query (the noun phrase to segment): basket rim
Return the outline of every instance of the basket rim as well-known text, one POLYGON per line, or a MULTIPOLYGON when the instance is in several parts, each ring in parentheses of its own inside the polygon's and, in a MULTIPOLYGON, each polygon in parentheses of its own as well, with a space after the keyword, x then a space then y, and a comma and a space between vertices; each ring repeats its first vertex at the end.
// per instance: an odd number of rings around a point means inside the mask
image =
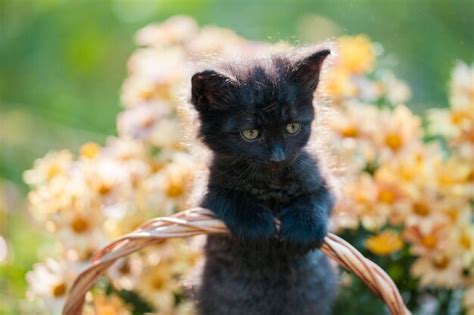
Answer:
MULTIPOLYGON (((154 218, 145 222, 136 230, 113 241, 101 249, 92 257, 90 265, 79 274, 68 291, 62 314, 67 315, 80 315, 85 301, 85 296, 95 283, 116 260, 153 244, 159 243, 171 238, 178 238, 189 237, 204 234, 229 234, 228 230, 224 223, 216 218, 210 210, 198 207, 176 213, 170 216, 154 218)), ((325 238, 324 243, 320 249, 324 254, 347 270, 353 273, 362 280, 371 291, 385 303, 392 315, 407 315, 411 314, 405 305, 398 289, 393 281, 384 270, 361 254, 357 249, 341 238, 330 232, 325 238)))

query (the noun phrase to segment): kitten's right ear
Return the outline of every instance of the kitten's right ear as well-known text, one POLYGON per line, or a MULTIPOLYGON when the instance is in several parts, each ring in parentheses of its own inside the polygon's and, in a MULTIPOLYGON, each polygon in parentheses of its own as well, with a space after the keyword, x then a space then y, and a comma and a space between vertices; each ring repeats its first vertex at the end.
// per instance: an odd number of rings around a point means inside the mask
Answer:
POLYGON ((191 81, 192 85, 191 90, 191 102, 199 112, 219 109, 226 105, 228 96, 229 88, 232 88, 236 84, 233 80, 222 74, 212 70, 206 70, 193 75, 191 81))
POLYGON ((294 80, 310 93, 313 94, 316 89, 318 85, 322 66, 325 59, 330 55, 331 51, 328 49, 324 49, 315 52, 301 59, 296 65, 296 70, 293 75, 294 80))

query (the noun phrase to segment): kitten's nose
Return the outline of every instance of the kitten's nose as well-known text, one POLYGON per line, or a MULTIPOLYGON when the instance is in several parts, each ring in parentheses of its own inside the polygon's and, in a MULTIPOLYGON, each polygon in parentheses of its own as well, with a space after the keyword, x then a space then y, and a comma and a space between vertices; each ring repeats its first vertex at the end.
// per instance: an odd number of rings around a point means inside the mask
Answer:
POLYGON ((286 160, 286 155, 285 151, 283 147, 279 145, 272 147, 271 151, 270 160, 270 161, 275 162, 281 162, 285 160, 286 160))

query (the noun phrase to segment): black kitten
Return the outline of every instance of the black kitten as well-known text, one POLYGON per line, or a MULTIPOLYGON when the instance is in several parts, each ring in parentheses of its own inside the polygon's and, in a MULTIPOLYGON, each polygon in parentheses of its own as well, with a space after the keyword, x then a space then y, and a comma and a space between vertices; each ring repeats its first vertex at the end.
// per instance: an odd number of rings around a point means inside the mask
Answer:
POLYGON ((333 203, 333 198, 320 173, 317 160, 309 155, 304 149, 310 137, 312 122, 314 118, 313 95, 318 85, 321 67, 326 57, 330 54, 330 50, 320 50, 302 57, 277 56, 247 64, 227 65, 217 71, 209 70, 197 73, 192 78, 192 102, 199 114, 201 139, 214 153, 210 172, 208 190, 201 205, 213 211, 231 230, 232 236, 209 236, 206 247, 206 263, 196 298, 199 313, 203 315, 262 314, 326 314, 335 294, 335 278, 327 259, 316 249, 320 247, 327 232, 328 220, 333 203), (276 223, 277 219, 281 222, 278 230, 276 223))

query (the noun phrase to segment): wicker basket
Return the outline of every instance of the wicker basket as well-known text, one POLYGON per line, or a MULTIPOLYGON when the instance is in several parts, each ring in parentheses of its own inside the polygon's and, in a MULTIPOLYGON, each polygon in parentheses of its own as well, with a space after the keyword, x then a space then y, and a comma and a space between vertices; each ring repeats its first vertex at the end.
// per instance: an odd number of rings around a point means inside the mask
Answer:
MULTIPOLYGON (((208 209, 195 208, 178 213, 172 216, 153 219, 147 222, 135 231, 113 242, 98 252, 93 258, 90 266, 79 274, 69 291, 63 311, 64 315, 81 315, 86 293, 94 284, 101 275, 118 259, 141 249, 169 238, 187 237, 202 234, 228 233, 226 226, 213 215, 208 209)), ((348 243, 335 235, 329 233, 321 250, 326 255, 348 270, 357 275, 368 287, 373 293, 385 302, 392 315, 405 315, 412 314, 407 310, 396 286, 388 275, 378 266, 366 258, 348 243)))

